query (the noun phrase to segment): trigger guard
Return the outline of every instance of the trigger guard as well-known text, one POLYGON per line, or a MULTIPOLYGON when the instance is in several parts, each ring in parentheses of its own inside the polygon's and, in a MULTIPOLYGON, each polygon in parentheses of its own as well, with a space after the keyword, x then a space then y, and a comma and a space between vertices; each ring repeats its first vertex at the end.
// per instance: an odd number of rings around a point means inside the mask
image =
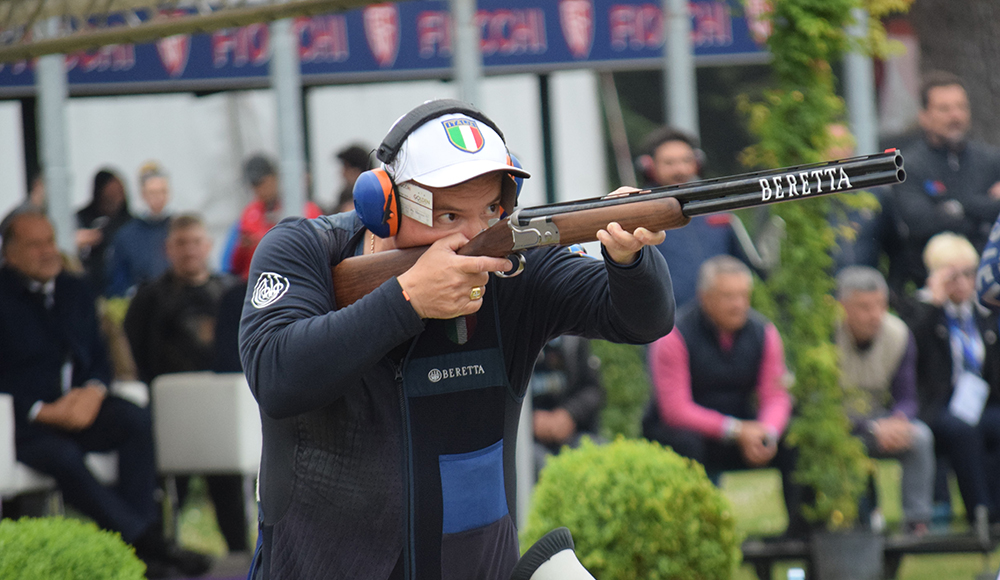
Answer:
POLYGON ((516 269, 512 271, 502 272, 495 272, 496 275, 501 278, 511 278, 517 276, 524 270, 526 262, 524 257, 520 252, 509 255, 508 260, 516 255, 517 261, 516 269))

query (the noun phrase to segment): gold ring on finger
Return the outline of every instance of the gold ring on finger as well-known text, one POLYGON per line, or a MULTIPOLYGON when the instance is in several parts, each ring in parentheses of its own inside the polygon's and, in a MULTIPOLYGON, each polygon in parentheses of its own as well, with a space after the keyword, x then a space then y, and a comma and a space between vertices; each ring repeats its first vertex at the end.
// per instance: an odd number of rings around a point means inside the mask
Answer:
POLYGON ((481 299, 483 295, 483 291, 482 287, 477 286, 472 289, 469 295, 470 300, 474 301, 481 299))

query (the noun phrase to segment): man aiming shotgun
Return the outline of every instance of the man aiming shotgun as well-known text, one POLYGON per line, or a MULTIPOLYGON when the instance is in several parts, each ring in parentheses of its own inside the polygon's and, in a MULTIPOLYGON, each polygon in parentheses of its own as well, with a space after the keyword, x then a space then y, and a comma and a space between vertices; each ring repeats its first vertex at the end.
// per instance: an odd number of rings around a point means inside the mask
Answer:
POLYGON ((545 343, 562 333, 640 345, 655 340, 673 328, 674 307, 669 274, 661 254, 646 247, 661 242, 663 227, 678 227, 685 222, 678 199, 645 199, 670 214, 664 223, 635 224, 628 215, 642 205, 605 200, 606 206, 551 216, 560 238, 526 252, 528 265, 520 275, 502 279, 491 272, 507 270, 514 245, 510 228, 500 238, 509 248, 479 255, 469 240, 504 229, 490 223, 531 222, 530 214, 502 221, 514 209, 519 179, 529 176, 510 157, 499 128, 481 112, 459 101, 426 102, 396 121, 377 151, 383 166, 360 177, 354 189, 357 212, 281 222, 264 237, 253 259, 240 331, 241 360, 261 412, 264 441, 260 479, 261 532, 252 579, 327 578, 508 580, 517 559, 514 452, 520 406, 536 356, 545 343), (349 301, 347 285, 331 278, 330 267, 398 251, 414 254, 409 264, 361 274, 376 283, 349 301), (558 245, 577 235, 602 242, 603 261, 584 258, 558 245), (575 234, 574 214, 592 216, 575 234))
MULTIPOLYGON (((503 257, 515 254, 513 276, 525 266, 520 250, 550 244, 572 245, 596 240, 600 229, 613 222, 628 230, 641 226, 653 231, 682 227, 696 216, 861 189, 904 181, 903 158, 899 151, 892 149, 884 153, 747 174, 623 193, 624 189, 604 198, 546 205, 534 208, 524 208, 479 234, 459 250, 458 254, 503 257)), ((422 247, 346 260, 333 268, 334 284, 338 291, 338 305, 349 305, 390 277, 404 271, 422 254, 422 247)))

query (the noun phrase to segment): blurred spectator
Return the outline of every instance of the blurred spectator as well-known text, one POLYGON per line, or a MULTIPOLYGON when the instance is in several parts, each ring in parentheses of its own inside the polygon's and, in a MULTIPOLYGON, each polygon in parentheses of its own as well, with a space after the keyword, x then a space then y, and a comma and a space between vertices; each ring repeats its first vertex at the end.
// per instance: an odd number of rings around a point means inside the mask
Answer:
MULTIPOLYGON (((206 370, 211 368, 215 350, 214 332, 219 301, 224 292, 237 281, 233 276, 211 272, 208 263, 212 243, 202 219, 192 213, 174 217, 171 221, 165 246, 169 267, 160 277, 140 287, 130 304, 124 324, 141 380, 150 385, 159 374, 206 370)), ((210 475, 205 478, 214 503, 219 526, 231 551, 247 550, 247 531, 243 508, 242 477, 238 475, 210 475)), ((183 505, 188 486, 188 478, 177 478, 178 506, 183 505)))
POLYGON ((552 340, 544 346, 537 359, 528 386, 532 399, 535 448, 535 475, 544 467, 549 455, 557 454, 563 445, 574 447, 579 445, 580 438, 585 435, 596 441, 601 439, 597 436, 599 416, 605 401, 605 393, 599 374, 600 360, 591 354, 588 340, 577 336, 565 335, 552 340))
POLYGON ((13 217, 5 232, 4 265, 0 269, 0 358, 0 388, 14 397, 16 454, 19 461, 55 479, 65 501, 106 529, 117 531, 147 564, 149 577, 164 577, 178 570, 189 575, 205 573, 210 562, 205 557, 178 549, 165 541, 154 498, 156 470, 149 411, 107 392, 112 378, 103 339, 98 329, 93 292, 83 280, 64 272, 53 227, 44 214, 25 212, 13 217), (87 451, 118 451, 118 485, 108 489, 95 479, 83 461, 87 451))
POLYGON ((977 294, 980 304, 995 311, 1000 309, 1000 216, 991 231, 988 243, 983 251, 979 269, 977 274, 976 283, 977 294))
POLYGON ((40 168, 33 173, 29 182, 31 187, 26 191, 26 196, 23 202, 8 213, 0 223, 0 232, 4 231, 12 218, 16 214, 31 211, 47 213, 47 203, 44 176, 40 168))
MULTIPOLYGON (((243 168, 244 181, 252 188, 254 198, 244 209, 236 226, 236 240, 227 264, 227 271, 245 279, 248 274, 253 253, 264 234, 280 221, 281 213, 280 192, 276 167, 268 157, 262 154, 256 154, 247 159, 243 168)), ((307 219, 318 217, 323 212, 310 200, 306 205, 305 211, 307 219)))
POLYGON ((698 271, 697 300, 679 310, 673 332, 653 343, 649 353, 654 393, 643 421, 643 435, 703 464, 710 477, 717 482, 722 471, 775 466, 781 471, 785 503, 789 517, 788 535, 799 535, 808 530, 799 510, 802 490, 791 479, 795 455, 782 438, 793 407, 785 383, 787 375, 781 338, 774 325, 749 307, 753 280, 749 267, 733 257, 721 255, 706 260, 698 271))
MULTIPOLYGON (((843 199, 838 196, 834 197, 835 206, 835 214, 832 219, 837 232, 836 247, 833 253, 836 272, 848 266, 859 265, 878 268, 883 254, 894 255, 897 251, 898 241, 895 228, 896 220, 891 198, 891 189, 883 186, 869 189, 879 204, 879 208, 853 208, 837 201, 843 199)), ((855 141, 847 126, 841 122, 828 124, 829 145, 824 154, 826 160, 849 158, 855 155, 855 141)))
POLYGON ((336 203, 335 213, 354 210, 353 191, 354 184, 363 171, 369 170, 369 150, 357 143, 340 150, 335 157, 340 161, 343 184, 336 203))
MULTIPOLYGON (((679 309, 695 298, 697 273, 702 263, 713 256, 723 254, 736 256, 745 261, 746 255, 741 248, 734 229, 735 216, 727 212, 705 216, 695 216, 686 227, 666 231, 666 240, 657 247, 668 263, 676 304, 679 309)), ((646 153, 640 157, 638 162, 650 187, 686 184, 699 178, 703 164, 703 153, 699 150, 696 138, 672 127, 662 127, 647 136, 643 149, 646 153)))
POLYGON ((99 293, 104 290, 106 282, 105 253, 118 230, 132 218, 128 208, 128 202, 123 180, 113 170, 106 168, 98 171, 94 176, 91 202, 76 213, 77 223, 76 244, 81 262, 94 291, 99 293))
POLYGON ((880 271, 866 266, 852 266, 841 270, 837 277, 837 297, 844 309, 844 317, 836 331, 836 344, 840 354, 841 382, 845 390, 846 413, 853 425, 853 433, 864 442, 870 456, 877 458, 894 458, 900 460, 902 468, 902 500, 906 531, 921 535, 926 532, 931 519, 935 462, 933 436, 929 427, 917 418, 916 365, 916 342, 910 330, 902 320, 888 312, 888 287, 880 271))
POLYGON ((990 228, 1000 212, 1000 151, 988 145, 966 139, 971 123, 970 107, 966 91, 961 80, 953 74, 937 71, 924 75, 921 93, 921 108, 918 117, 923 137, 909 144, 905 150, 907 181, 892 187, 901 245, 898 255, 890 257, 889 280, 890 289, 898 296, 905 296, 909 287, 918 288, 927 280, 927 271, 921 259, 922 250, 933 235, 946 231, 961 234, 971 242, 976 250, 983 250, 990 228))
POLYGON ((917 382, 921 417, 933 430, 939 452, 946 455, 954 471, 969 520, 974 517, 976 505, 986 506, 992 522, 1000 520, 1000 379, 1000 350, 997 343, 998 315, 988 313, 974 301, 974 280, 979 257, 971 243, 964 237, 945 231, 931 238, 924 252, 924 261, 929 274, 926 287, 918 293, 919 302, 914 308, 910 324, 918 345, 917 382))
POLYGON ((164 272, 168 266, 164 247, 169 223, 169 215, 164 211, 170 200, 169 180, 163 169, 154 161, 149 161, 139 169, 140 194, 149 211, 123 225, 114 237, 106 257, 108 276, 108 283, 105 290, 106 296, 123 296, 133 292, 138 284, 155 278, 164 272))

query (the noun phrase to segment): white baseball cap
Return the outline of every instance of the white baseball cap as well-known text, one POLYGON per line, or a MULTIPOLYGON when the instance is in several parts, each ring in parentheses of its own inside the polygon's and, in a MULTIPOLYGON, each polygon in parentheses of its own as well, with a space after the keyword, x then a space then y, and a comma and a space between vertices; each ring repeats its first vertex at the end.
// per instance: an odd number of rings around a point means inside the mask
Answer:
POLYGON ((503 140, 497 133, 485 123, 459 113, 450 113, 427 121, 408 136, 394 159, 385 167, 397 184, 413 180, 423 185, 434 187, 451 187, 492 171, 504 171, 517 177, 530 177, 530 173, 513 165, 503 140))

